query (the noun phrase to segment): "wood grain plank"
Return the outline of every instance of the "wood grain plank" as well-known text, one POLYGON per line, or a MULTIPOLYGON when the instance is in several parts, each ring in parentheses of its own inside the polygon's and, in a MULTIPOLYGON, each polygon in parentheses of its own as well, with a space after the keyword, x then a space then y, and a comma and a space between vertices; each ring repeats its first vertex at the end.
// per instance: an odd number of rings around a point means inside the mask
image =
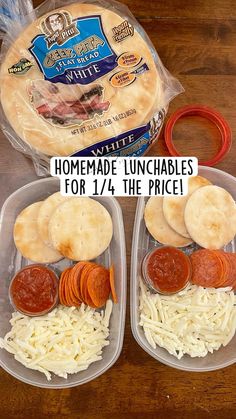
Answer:
POLYGON ((221 47, 219 46, 234 48, 236 40, 236 20, 232 18, 226 19, 205 18, 197 19, 194 17, 189 18, 184 18, 180 19, 174 18, 171 19, 165 18, 158 20, 142 18, 140 22, 151 38, 156 42, 156 47, 160 43, 161 45, 175 48, 176 46, 183 45, 188 46, 192 48, 196 45, 207 46, 214 46, 221 47))
MULTIPOLYGON (((235 0, 228 0, 224 1, 220 0, 194 0, 190 1, 186 0, 153 0, 148 2, 148 8, 147 5, 147 1, 139 0, 120 0, 120 2, 128 6, 133 14, 138 18, 149 17, 153 19, 156 19, 164 17, 173 18, 192 18, 193 16, 196 18, 208 18, 227 19, 230 17, 235 18, 236 16, 235 0)), ((36 6, 43 2, 39 0, 34 0, 35 7, 36 6)))
MULTIPOLYGON (((123 361, 122 357, 111 370, 91 383, 71 389, 63 390, 47 390, 31 388, 26 385, 12 382, 7 395, 13 400, 11 413, 17 416, 27 413, 27 417, 31 414, 39 418, 38 413, 43 417, 47 415, 59 417, 76 417, 76 413, 85 418, 94 416, 99 413, 98 417, 104 418, 111 414, 112 416, 119 413, 121 419, 125 414, 136 415, 141 413, 158 415, 169 414, 173 417, 176 412, 181 412, 185 418, 191 415, 196 418, 205 414, 205 417, 220 417, 220 413, 225 412, 232 418, 236 411, 235 403, 231 401, 235 391, 235 383, 230 380, 228 368, 220 372, 189 375, 189 373, 173 370, 154 361, 150 362, 150 357, 139 348, 134 346, 132 355, 123 361), (139 392, 133 381, 142 386, 139 392), (40 412, 37 411, 40 404, 40 412), (31 396, 31 403, 28 402, 31 396), (145 369, 145 378, 143 373, 145 369), (142 357, 141 350, 144 354, 142 357)), ((9 408, 7 396, 1 407, 1 413, 7 412, 9 408)), ((235 367, 230 367, 232 374, 236 372, 235 367)))

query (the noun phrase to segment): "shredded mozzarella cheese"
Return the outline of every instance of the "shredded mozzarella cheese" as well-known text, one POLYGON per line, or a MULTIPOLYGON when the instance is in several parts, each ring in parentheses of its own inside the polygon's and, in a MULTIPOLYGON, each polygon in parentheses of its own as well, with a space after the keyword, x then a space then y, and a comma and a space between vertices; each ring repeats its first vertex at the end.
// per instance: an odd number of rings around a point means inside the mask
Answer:
POLYGON ((112 303, 109 299, 106 304, 105 311, 98 312, 91 308, 82 304, 80 308, 59 306, 48 314, 40 317, 29 317, 14 311, 10 322, 12 329, 6 334, 4 338, 0 338, 0 348, 3 348, 14 355, 15 359, 28 368, 39 371, 45 374, 48 380, 51 380, 51 371, 60 377, 67 378, 67 374, 72 374, 87 369, 91 363, 102 359, 102 348, 110 344, 107 338, 109 335, 109 321, 112 309, 112 303))
POLYGON ((140 279, 140 324, 143 328, 145 336, 150 345, 155 349, 157 345, 164 348, 171 354, 180 360, 185 353, 193 357, 203 357, 212 352, 219 349, 222 345, 226 346, 234 336, 236 329, 236 296, 230 287, 218 289, 210 288, 206 289, 202 287, 191 285, 184 290, 176 294, 169 296, 151 293, 140 279))

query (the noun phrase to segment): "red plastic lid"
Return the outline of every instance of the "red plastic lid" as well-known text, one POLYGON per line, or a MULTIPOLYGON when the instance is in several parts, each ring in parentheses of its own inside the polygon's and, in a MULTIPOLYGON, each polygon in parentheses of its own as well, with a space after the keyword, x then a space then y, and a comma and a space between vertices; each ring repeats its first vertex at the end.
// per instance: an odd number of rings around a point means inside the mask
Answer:
POLYGON ((181 156, 175 147, 173 141, 172 137, 173 131, 174 126, 179 119, 185 116, 200 116, 205 118, 209 120, 216 125, 221 135, 221 147, 219 151, 215 156, 207 161, 200 161, 198 165, 213 166, 220 162, 226 154, 230 149, 232 142, 232 134, 230 126, 220 113, 208 107, 201 105, 189 105, 184 107, 177 110, 169 119, 166 124, 164 133, 166 145, 171 156, 181 157, 181 156))

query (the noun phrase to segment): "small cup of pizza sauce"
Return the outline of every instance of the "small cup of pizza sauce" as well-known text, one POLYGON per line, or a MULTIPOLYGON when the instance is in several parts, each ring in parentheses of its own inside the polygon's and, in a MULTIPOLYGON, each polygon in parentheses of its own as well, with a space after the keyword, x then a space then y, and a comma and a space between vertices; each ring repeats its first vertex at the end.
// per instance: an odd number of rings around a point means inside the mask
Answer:
POLYGON ((150 289, 152 291, 167 295, 179 292, 187 286, 191 277, 191 265, 189 257, 183 251, 171 246, 162 246, 164 247, 157 248, 147 253, 142 262, 142 274, 144 281, 150 289))
POLYGON ((58 303, 58 276, 50 269, 41 265, 34 264, 25 267, 22 269, 12 278, 9 289, 9 294, 11 302, 17 311, 29 316, 37 316, 46 314, 54 308, 58 303))

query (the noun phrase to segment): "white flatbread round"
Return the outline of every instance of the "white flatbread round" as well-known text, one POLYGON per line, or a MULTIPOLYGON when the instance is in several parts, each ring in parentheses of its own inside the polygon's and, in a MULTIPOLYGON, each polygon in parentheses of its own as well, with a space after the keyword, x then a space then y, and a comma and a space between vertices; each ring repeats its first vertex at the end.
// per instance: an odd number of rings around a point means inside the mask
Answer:
MULTIPOLYGON (((165 107, 168 98, 164 98, 166 86, 162 82, 161 77, 158 73, 152 52, 142 34, 128 22, 128 18, 115 12, 115 8, 105 8, 92 4, 82 4, 76 2, 50 12, 42 16, 25 28, 9 49, 1 67, 1 101, 6 116, 10 124, 22 140, 34 149, 50 156, 66 156, 106 139, 117 136, 138 126, 147 124, 154 114, 165 107), (100 46, 94 45, 94 34, 88 21, 86 29, 81 28, 84 18, 99 18, 102 30, 111 50, 110 54, 106 52, 104 68, 110 66, 112 50, 117 58, 125 52, 140 58, 136 66, 123 68, 115 62, 114 66, 105 75, 97 76, 102 70, 98 69, 96 54, 100 54, 100 46), (66 19, 71 21, 71 25, 78 19, 79 34, 71 37, 69 46, 53 30, 52 21, 66 19), (110 78, 120 71, 124 73, 119 80, 129 73, 130 84, 121 86, 112 84, 110 78), (14 73, 14 68, 27 59, 32 65, 27 72, 14 73), (47 52, 33 44, 44 38, 51 45, 47 52), (88 63, 93 54, 96 60, 91 62, 91 67, 78 67, 78 63, 88 63), (82 80, 80 84, 75 80, 80 77, 84 79, 92 74, 91 81, 82 80), (65 82, 64 77, 68 69, 69 75, 65 82), (117 36, 117 32, 123 39, 121 43, 117 36), (94 88, 97 93, 92 95, 94 88)), ((67 37, 70 30, 65 31, 67 37)))
POLYGON ((98 202, 90 198, 82 197, 66 201, 57 207, 51 217, 49 224, 49 234, 54 247, 67 258, 77 261, 86 260, 92 260, 104 252, 109 245, 113 232, 112 220, 110 215, 106 208, 98 202))
POLYGON ((145 223, 147 228, 149 232, 154 238, 154 239, 163 244, 178 247, 183 247, 187 246, 192 243, 191 239, 186 238, 180 235, 173 230, 166 221, 163 212, 163 197, 157 197, 153 197, 149 198, 145 207, 144 216, 145 223))
POLYGON ((193 193, 186 204, 185 213, 185 222, 188 230, 193 240, 202 247, 210 249, 219 249, 231 241, 234 237, 236 233, 236 208, 234 200, 230 194, 224 189, 215 185, 211 185, 199 189, 193 193))
POLYGON ((184 217, 184 213, 186 204, 189 198, 194 191, 200 188, 211 184, 211 182, 205 178, 200 176, 196 176, 194 177, 190 177, 188 181, 188 195, 181 197, 164 197, 163 204, 163 208, 164 216, 169 225, 173 229, 179 234, 187 238, 191 238, 185 224, 184 217))
POLYGON ((47 246, 45 244, 41 239, 38 232, 37 220, 38 216, 39 210, 43 202, 36 202, 26 208, 20 213, 16 219, 14 227, 14 241, 17 248, 21 253, 24 257, 38 263, 51 263, 56 262, 62 259, 62 255, 58 251, 47 246))
POLYGON ((38 217, 37 221, 38 225, 38 232, 42 241, 48 246, 52 248, 53 248, 49 235, 48 230, 49 221, 51 216, 57 207, 59 205, 63 202, 68 199, 74 199, 74 198, 62 196, 60 192, 56 192, 43 201, 41 206, 39 209, 38 217))

